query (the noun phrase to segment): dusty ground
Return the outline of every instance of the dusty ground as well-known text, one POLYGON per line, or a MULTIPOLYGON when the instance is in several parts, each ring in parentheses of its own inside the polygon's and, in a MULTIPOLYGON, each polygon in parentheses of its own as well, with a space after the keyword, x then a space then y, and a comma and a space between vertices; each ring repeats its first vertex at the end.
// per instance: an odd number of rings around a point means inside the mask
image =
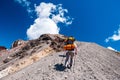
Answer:
POLYGON ((82 43, 78 43, 79 48, 79 52, 78 54, 75 58, 75 63, 71 70, 67 69, 63 70, 65 69, 59 64, 64 63, 65 58, 63 58, 64 52, 55 53, 48 55, 50 56, 45 57, 31 65, 13 74, 7 76, 1 79, 0 80, 120 80, 120 56, 118 56, 115 52, 104 48, 93 43, 88 43, 80 42, 82 43))
POLYGON ((30 56, 26 57, 22 59, 20 59, 16 61, 13 61, 15 62, 11 65, 8 65, 8 67, 1 71, 0 72, 0 78, 1 78, 10 74, 12 74, 30 65, 44 57, 53 52, 54 52, 52 48, 48 47, 46 47, 46 48, 42 50, 39 52, 37 52, 30 56))

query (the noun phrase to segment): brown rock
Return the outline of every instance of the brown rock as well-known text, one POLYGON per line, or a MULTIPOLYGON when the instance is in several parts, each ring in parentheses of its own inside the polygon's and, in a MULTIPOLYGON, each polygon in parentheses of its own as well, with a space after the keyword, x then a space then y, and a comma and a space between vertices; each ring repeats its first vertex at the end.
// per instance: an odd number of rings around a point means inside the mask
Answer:
POLYGON ((12 48, 25 44, 25 41, 23 40, 17 40, 14 42, 13 43, 11 47, 12 48))

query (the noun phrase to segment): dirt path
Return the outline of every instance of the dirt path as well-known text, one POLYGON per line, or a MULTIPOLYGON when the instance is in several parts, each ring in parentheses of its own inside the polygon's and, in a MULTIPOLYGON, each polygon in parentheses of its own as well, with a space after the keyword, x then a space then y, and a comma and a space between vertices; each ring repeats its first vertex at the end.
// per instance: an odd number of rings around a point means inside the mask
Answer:
POLYGON ((112 51, 104 48, 93 43, 88 43, 80 42, 82 43, 78 43, 79 47, 79 52, 75 59, 75 64, 70 71, 69 69, 64 70, 60 64, 65 62, 61 59, 66 60, 63 57, 64 52, 54 53, 56 54, 50 54, 50 55, 43 58, 39 61, 31 65, 12 75, 12 74, 1 79, 0 80, 120 80, 120 57, 115 54, 116 53, 112 51))

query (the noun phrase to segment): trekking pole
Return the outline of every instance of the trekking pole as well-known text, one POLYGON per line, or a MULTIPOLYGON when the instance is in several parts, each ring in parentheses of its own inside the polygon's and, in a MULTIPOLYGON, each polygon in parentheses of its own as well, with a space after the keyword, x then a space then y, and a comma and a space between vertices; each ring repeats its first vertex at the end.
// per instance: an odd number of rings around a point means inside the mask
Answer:
POLYGON ((75 65, 75 61, 76 55, 74 57, 73 69, 73 74, 75 72, 74 69, 75 65))
POLYGON ((63 53, 63 57, 61 63, 61 65, 64 59, 64 51, 63 53))

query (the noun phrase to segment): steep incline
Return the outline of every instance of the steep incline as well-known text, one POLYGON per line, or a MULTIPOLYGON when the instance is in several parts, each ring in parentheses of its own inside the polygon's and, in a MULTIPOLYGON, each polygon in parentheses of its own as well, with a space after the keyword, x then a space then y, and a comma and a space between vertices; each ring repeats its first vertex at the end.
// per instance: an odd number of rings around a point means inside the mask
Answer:
POLYGON ((75 63, 71 70, 68 69, 64 70, 60 64, 65 62, 61 59, 65 60, 64 55, 63 57, 64 52, 55 53, 51 54, 50 55, 43 58, 37 62, 25 68, 20 71, 13 74, 7 76, 1 79, 0 80, 120 80, 120 55, 115 52, 104 48, 94 43, 78 42, 79 50, 79 52, 75 59, 75 63))
POLYGON ((46 56, 51 53, 61 51, 63 50, 63 42, 65 38, 65 36, 64 35, 54 34, 44 34, 42 35, 38 38, 39 39, 25 41, 23 40, 17 40, 14 42, 13 43, 10 50, 4 50, 0 51, 0 78, 1 78, 14 73, 34 63, 35 62, 36 62, 43 57, 46 56))

